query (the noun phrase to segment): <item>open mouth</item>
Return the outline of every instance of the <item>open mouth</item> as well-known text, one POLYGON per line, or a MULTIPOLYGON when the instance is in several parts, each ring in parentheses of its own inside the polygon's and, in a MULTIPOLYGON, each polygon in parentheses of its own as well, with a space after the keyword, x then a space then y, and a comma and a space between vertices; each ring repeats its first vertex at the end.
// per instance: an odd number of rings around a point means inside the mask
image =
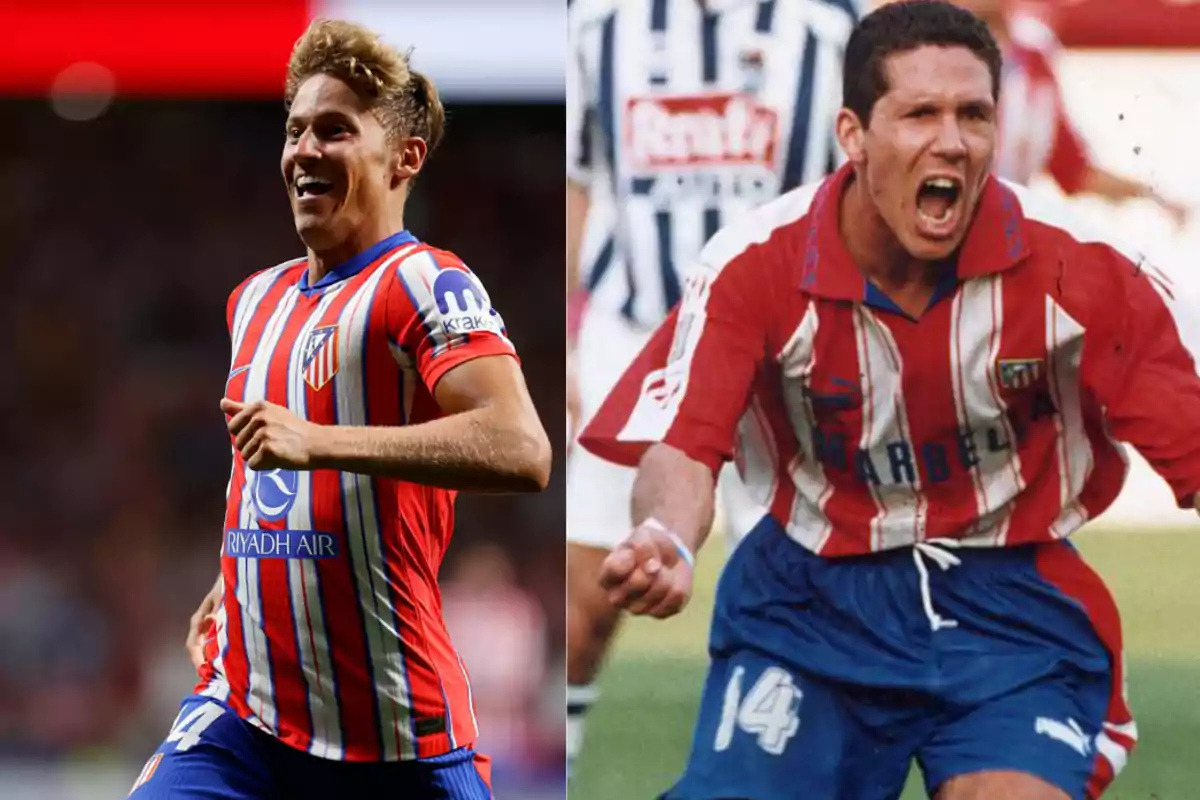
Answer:
POLYGON ((924 180, 918 190, 916 207, 920 226, 925 232, 934 235, 945 234, 953 228, 957 220, 963 189, 959 179, 950 177, 935 177, 924 180))
POLYGON ((322 196, 332 191, 333 187, 332 182, 312 176, 305 175, 298 178, 295 182, 294 190, 297 198, 301 200, 308 198, 322 196))

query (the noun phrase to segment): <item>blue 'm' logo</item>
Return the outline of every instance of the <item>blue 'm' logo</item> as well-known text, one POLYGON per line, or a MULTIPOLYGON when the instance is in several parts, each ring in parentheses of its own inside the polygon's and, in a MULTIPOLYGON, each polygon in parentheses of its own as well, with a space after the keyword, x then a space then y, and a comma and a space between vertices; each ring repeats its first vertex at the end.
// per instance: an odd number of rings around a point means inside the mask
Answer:
POLYGON ((276 521, 284 518, 295 503, 298 484, 298 474, 294 471, 282 469, 274 469, 256 474, 253 495, 259 518, 268 521, 276 521))
POLYGON ((439 272, 433 283, 432 291, 439 313, 437 323, 449 337, 458 337, 476 332, 487 331, 498 334, 502 333, 502 323, 497 312, 491 308, 480 285, 465 271, 449 267, 439 272))
POLYGON ((484 310, 484 298, 482 292, 466 272, 458 269, 451 268, 442 270, 437 274, 433 286, 433 292, 439 311, 444 314, 480 311, 484 310), (454 301, 454 307, 450 303, 451 297, 454 301))

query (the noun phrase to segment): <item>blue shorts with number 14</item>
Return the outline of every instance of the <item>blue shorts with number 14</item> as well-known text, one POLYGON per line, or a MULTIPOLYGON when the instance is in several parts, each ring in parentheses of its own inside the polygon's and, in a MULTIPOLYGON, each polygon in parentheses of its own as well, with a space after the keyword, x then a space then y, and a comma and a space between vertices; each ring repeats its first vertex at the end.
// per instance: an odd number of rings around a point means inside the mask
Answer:
POLYGON ((243 720, 225 704, 208 697, 192 696, 185 700, 167 738, 144 767, 129 796, 133 800, 332 800, 336 798, 404 798, 408 800, 492 800, 487 759, 464 747, 441 756, 411 761, 360 763, 328 760, 295 749, 243 720))
POLYGON ((660 800, 891 800, 900 796, 913 761, 919 765, 931 797, 951 776, 994 770, 1025 772, 1058 787, 1073 799, 1096 798, 1123 766, 1137 734, 1122 694, 1120 628, 1112 597, 1070 544, 1063 542, 1005 548, 945 549, 952 557, 936 565, 927 546, 838 559, 819 558, 790 539, 774 519, 768 516, 753 529, 727 563, 718 586, 710 643, 711 662, 685 774, 660 800))

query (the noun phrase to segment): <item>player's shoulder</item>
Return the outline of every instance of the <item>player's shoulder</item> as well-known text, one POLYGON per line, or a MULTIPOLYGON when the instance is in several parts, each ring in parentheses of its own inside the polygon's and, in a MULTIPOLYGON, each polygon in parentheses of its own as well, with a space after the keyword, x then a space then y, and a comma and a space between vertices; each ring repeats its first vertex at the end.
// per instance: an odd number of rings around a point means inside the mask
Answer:
POLYGON ((298 257, 255 271, 241 281, 231 292, 229 298, 230 304, 246 294, 251 287, 261 288, 274 283, 286 273, 297 269, 307 261, 307 257, 298 257))
POLYGON ((457 297, 474 296, 479 302, 490 303, 487 291, 478 277, 458 254, 452 251, 425 244, 405 253, 392 263, 390 271, 395 282, 409 299, 416 310, 449 294, 457 297))
POLYGON ((1144 254, 1110 227, 1103 227, 1080 216, 1063 197, 1002 180, 1002 185, 1014 195, 1020 207, 1034 255, 1042 262, 1055 261, 1071 266, 1075 262, 1098 261, 1097 252, 1116 255, 1118 262, 1138 264, 1146 260, 1144 254))
POLYGON ((422 242, 418 246, 397 254, 396 258, 385 260, 392 274, 406 281, 423 281, 429 283, 436 279, 437 275, 446 270, 455 270, 470 274, 471 271, 463 259, 454 252, 422 242))
POLYGON ((821 181, 795 188, 748 212, 718 231, 702 248, 699 261, 705 266, 718 272, 743 255, 757 248, 763 248, 768 252, 776 250, 789 251, 804 237, 810 223, 810 212, 825 182, 821 181))
POLYGON ((1121 302, 1129 288, 1129 280, 1149 270, 1158 273, 1144 252, 1109 227, 1103 227, 1080 217, 1063 198, 1017 185, 1005 183, 1019 201, 1030 253, 1026 268, 1038 274, 1050 297, 1080 322, 1091 321, 1103 322, 1115 303, 1121 302))

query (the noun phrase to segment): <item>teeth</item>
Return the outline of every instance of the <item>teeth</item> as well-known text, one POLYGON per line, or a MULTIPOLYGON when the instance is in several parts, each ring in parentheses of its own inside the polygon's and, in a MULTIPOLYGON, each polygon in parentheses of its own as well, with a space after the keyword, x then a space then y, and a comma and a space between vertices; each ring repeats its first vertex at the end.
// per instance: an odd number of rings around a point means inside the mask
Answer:
POLYGON ((949 178, 934 178, 926 181, 926 185, 934 188, 945 189, 952 189, 956 188, 956 182, 949 178))

